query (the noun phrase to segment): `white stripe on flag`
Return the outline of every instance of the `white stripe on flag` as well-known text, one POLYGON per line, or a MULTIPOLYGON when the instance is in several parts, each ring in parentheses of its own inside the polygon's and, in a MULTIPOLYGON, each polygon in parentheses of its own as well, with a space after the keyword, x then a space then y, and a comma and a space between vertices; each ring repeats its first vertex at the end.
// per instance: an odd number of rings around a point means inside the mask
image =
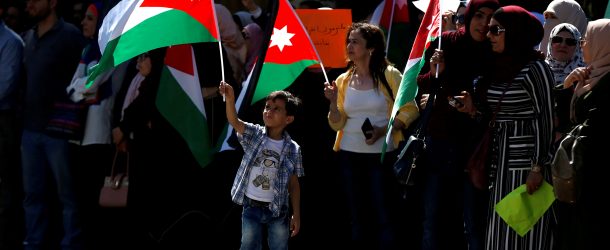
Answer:
POLYGON ((136 9, 133 12, 125 26, 123 33, 127 32, 128 31, 132 28, 138 25, 142 22, 152 17, 160 14, 167 11, 172 10, 171 8, 159 7, 140 7, 140 5, 138 5, 136 9))
POLYGON ((102 54, 105 50, 107 43, 112 40, 122 35, 125 26, 132 12, 141 4, 142 0, 138 1, 132 0, 123 0, 110 10, 104 19, 99 31, 98 40, 99 47, 102 54))

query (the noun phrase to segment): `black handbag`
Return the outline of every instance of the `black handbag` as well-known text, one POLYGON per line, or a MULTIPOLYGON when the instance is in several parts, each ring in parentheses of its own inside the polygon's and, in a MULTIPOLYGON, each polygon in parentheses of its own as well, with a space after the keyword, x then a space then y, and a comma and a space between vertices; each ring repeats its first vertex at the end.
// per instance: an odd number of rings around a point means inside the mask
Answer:
POLYGON ((425 143, 423 138, 420 138, 414 135, 410 135, 405 145, 399 155, 397 160, 394 165, 394 171, 399 183, 405 185, 412 186, 416 183, 414 181, 415 171, 417 166, 416 161, 421 152, 425 149, 425 143))
MULTIPOLYGON (((421 116, 413 133, 408 138, 396 160, 393 166, 394 173, 399 183, 404 185, 411 186, 415 185, 415 181, 417 173, 417 159, 426 148, 424 132, 428 121, 429 120, 431 111, 434 104, 436 93, 439 87, 437 87, 432 90, 428 99, 426 107, 421 116)), ((436 82, 432 83, 436 85, 436 82)))

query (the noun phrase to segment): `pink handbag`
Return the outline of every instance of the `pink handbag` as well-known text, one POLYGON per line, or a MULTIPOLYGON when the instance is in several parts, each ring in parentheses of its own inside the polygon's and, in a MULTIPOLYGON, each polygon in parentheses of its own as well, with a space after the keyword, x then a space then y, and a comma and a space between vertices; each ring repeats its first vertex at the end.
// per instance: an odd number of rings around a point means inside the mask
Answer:
POLYGON ((99 205, 102 207, 127 207, 127 202, 129 183, 128 173, 129 171, 129 153, 127 153, 124 172, 118 173, 117 168, 117 159, 120 151, 116 151, 114 159, 110 176, 105 176, 104 184, 101 190, 99 198, 99 205))

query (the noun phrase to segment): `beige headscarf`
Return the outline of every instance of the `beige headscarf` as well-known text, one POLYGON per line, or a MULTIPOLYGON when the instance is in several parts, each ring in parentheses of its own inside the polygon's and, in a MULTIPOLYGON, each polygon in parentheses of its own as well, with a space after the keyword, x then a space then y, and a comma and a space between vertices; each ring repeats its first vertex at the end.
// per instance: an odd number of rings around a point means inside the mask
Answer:
POLYGON ((580 96, 593 88, 604 75, 610 72, 610 44, 606 41, 610 41, 610 19, 599 19, 588 23, 587 34, 585 37, 586 45, 582 48, 587 51, 590 58, 589 59, 588 66, 592 68, 589 78, 581 89, 577 84, 576 95, 580 96))
POLYGON ((555 19, 546 19, 544 24, 544 28, 545 32, 541 44, 540 50, 546 55, 548 54, 548 49, 545 45, 549 43, 548 42, 551 30, 557 25, 563 23, 569 23, 575 26, 582 34, 584 37, 587 26, 588 21, 586 15, 579 4, 573 0, 553 0, 548 6, 545 12, 549 12, 554 14, 557 18, 555 19))

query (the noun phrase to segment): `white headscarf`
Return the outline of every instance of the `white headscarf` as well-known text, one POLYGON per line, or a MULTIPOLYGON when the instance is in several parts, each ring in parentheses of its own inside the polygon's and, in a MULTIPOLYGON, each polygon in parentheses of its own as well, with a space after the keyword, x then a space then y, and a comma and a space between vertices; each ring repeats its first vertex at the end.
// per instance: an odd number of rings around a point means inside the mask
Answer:
MULTIPOLYGON (((546 62, 550 67, 554 75, 555 81, 555 86, 560 86, 558 87, 563 88, 563 83, 568 74, 572 72, 576 68, 585 66, 582 56, 582 50, 578 41, 576 44, 576 45, 573 57, 567 61, 559 61, 552 57, 552 43, 550 39, 549 40, 546 46, 549 52, 546 56, 546 62)), ((571 24, 567 23, 562 23, 554 27, 550 33, 549 38, 551 38, 555 36, 562 31, 567 31, 571 34, 573 38, 579 41, 581 38, 581 34, 575 26, 571 24)))
POLYGON ((557 25, 561 23, 569 23, 575 26, 579 31, 584 32, 586 31, 588 21, 586 15, 579 4, 573 0, 553 0, 548 6, 545 12, 549 12, 554 14, 557 18, 555 19, 546 19, 544 26, 545 33, 541 42, 541 46, 540 50, 546 55, 548 54, 548 50, 545 46, 548 42, 550 35, 551 30, 557 25))

